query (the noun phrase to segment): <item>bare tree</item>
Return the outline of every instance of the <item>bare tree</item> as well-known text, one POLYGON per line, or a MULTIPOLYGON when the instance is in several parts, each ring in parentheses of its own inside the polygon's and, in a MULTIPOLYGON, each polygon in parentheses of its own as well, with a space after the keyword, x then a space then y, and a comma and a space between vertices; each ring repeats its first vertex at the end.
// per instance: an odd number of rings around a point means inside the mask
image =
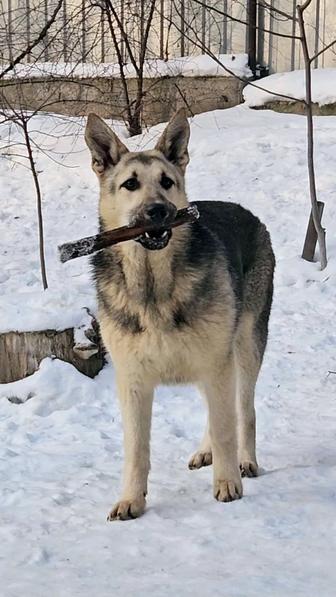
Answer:
MULTIPOLYGON (((20 130, 22 134, 22 141, 1 138, 0 151, 2 156, 12 161, 18 161, 22 164, 26 160, 31 173, 35 191, 37 212, 39 256, 42 282, 44 290, 48 287, 46 263, 45 259, 43 213, 42 204, 42 192, 36 160, 38 154, 45 153, 51 160, 59 162, 56 149, 45 149, 42 139, 47 141, 46 146, 50 144, 50 137, 54 136, 54 147, 60 135, 64 139, 64 129, 60 133, 41 130, 39 134, 40 140, 38 145, 32 135, 35 119, 41 111, 47 111, 49 106, 56 103, 53 89, 42 95, 41 100, 35 100, 34 110, 27 110, 27 99, 25 91, 27 86, 32 85, 29 76, 31 68, 38 69, 40 56, 45 56, 46 50, 53 58, 64 27, 64 20, 57 19, 60 15, 63 0, 58 0, 57 5, 50 16, 40 23, 40 31, 36 31, 34 41, 30 41, 17 34, 14 36, 14 28, 13 24, 15 20, 20 24, 22 20, 20 12, 14 17, 10 14, 11 24, 11 35, 7 34, 8 40, 11 44, 9 55, 14 57, 5 65, 0 73, 1 84, 0 95, 0 125, 10 123, 16 130, 20 130), (18 76, 16 70, 18 66, 29 59, 30 63, 26 64, 27 78, 18 76), (14 94, 5 93, 12 86, 14 90, 14 94), (14 72, 15 77, 11 78, 14 72)), ((67 31, 73 35, 78 32, 78 19, 82 17, 82 7, 69 15, 66 22, 67 31)), ((31 18, 36 7, 44 8, 44 1, 30 9, 30 13, 26 14, 27 19, 31 18)), ((86 58, 82 51, 72 66, 74 72, 79 61, 86 58)), ((97 37, 93 36, 91 44, 87 44, 86 52, 90 53, 97 37)), ((53 80, 53 75, 51 74, 44 78, 44 85, 53 80)), ((1 13, 2 21, 6 27, 6 18, 9 14, 1 13)), ((66 80, 71 81, 71 70, 66 80)), ((58 59, 62 58, 62 54, 57 53, 58 59)), ((58 81, 62 81, 61 77, 57 76, 58 81)), ((57 67, 57 59, 53 65, 57 67)))
MULTIPOLYGON (((298 22, 300 31, 300 35, 290 36, 282 36, 300 40, 303 53, 305 68, 306 98, 302 100, 294 97, 272 91, 259 84, 257 85, 252 81, 246 81, 225 65, 221 61, 209 48, 199 36, 196 30, 193 30, 194 42, 201 51, 209 55, 221 67, 232 76, 244 82, 245 85, 255 86, 259 89, 268 93, 271 91, 272 95, 293 101, 303 101, 307 118, 307 159, 311 207, 312 211, 312 218, 317 236, 319 248, 321 269, 323 270, 327 264, 326 233, 321 222, 322 212, 319 208, 319 203, 317 199, 316 181, 314 161, 314 139, 313 110, 311 73, 312 65, 319 56, 336 44, 336 38, 317 52, 310 56, 307 40, 306 30, 304 18, 304 13, 311 4, 313 0, 306 0, 304 3, 297 5, 297 17, 291 17, 291 15, 277 9, 264 0, 254 1, 255 6, 258 4, 284 17, 288 20, 298 22)), ((215 11, 226 18, 230 18, 230 14, 224 12, 216 7, 209 5, 201 0, 193 0, 198 4, 210 11, 215 11)), ((175 27, 188 38, 185 27, 181 29, 174 23, 175 27)), ((182 19, 184 18, 174 0, 175 8, 182 19)), ((256 30, 260 28, 254 20, 253 27, 256 30)), ((248 25, 248 22, 238 19, 234 20, 248 25)), ((269 29, 263 29, 264 32, 269 32, 269 29)), ((305 259, 305 250, 302 256, 305 259)))
POLYGON ((314 131, 312 105, 312 83, 311 70, 312 64, 318 55, 326 51, 330 47, 336 43, 336 40, 316 54, 312 56, 310 56, 307 40, 304 18, 304 13, 313 0, 307 0, 302 4, 297 6, 298 19, 300 31, 300 39, 303 53, 305 69, 305 80, 306 98, 305 105, 307 120, 307 152, 310 196, 312 212, 312 217, 317 235, 320 253, 320 261, 322 270, 326 267, 327 263, 326 234, 325 230, 322 226, 321 221, 321 215, 318 204, 315 175, 314 154, 314 131))
POLYGON ((122 84, 124 92, 125 108, 125 120, 130 136, 140 134, 142 130, 142 115, 143 103, 146 92, 144 88, 144 71, 145 61, 148 56, 149 37, 153 22, 156 0, 138 0, 128 5, 128 18, 133 24, 133 30, 139 30, 138 40, 131 40, 125 19, 123 2, 118 5, 111 0, 99 0, 99 2, 93 1, 91 5, 99 6, 107 21, 112 43, 117 59, 122 84), (129 88, 129 81, 125 69, 126 64, 131 64, 134 70, 136 81, 136 90, 135 99, 131 99, 131 94, 129 88))
POLYGON ((27 159, 33 179, 35 191, 37 211, 39 255, 42 282, 44 290, 48 288, 45 259, 43 221, 42 208, 42 196, 38 173, 36 166, 34 151, 29 128, 31 117, 28 113, 21 109, 12 108, 5 110, 0 110, 0 124, 8 124, 16 129, 21 130, 23 141, 19 142, 11 139, 10 131, 7 137, 1 139, 2 143, 0 147, 0 152, 2 156, 12 161, 27 159))
POLYGON ((23 131, 31 172, 33 177, 36 195, 38 223, 39 247, 39 254, 42 282, 45 291, 48 287, 45 258, 44 235, 43 223, 42 206, 42 195, 39 181, 38 172, 36 166, 28 127, 29 121, 22 112, 20 121, 19 121, 23 131))

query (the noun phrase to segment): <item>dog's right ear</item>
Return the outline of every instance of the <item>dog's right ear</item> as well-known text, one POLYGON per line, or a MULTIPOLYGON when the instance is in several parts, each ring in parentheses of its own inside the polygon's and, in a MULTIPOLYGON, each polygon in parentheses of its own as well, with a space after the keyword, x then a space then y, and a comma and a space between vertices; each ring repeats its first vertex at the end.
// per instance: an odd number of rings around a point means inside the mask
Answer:
POLYGON ((184 173, 189 161, 188 145, 190 134, 190 129, 185 109, 181 107, 175 114, 169 122, 157 143, 155 148, 163 153, 167 159, 180 169, 184 173))
POLYGON ((85 133, 85 140, 87 145, 90 150, 92 158, 92 167, 95 173, 100 177, 107 169, 116 165, 124 153, 128 152, 128 150, 118 137, 107 125, 100 117, 93 113, 89 113, 87 120, 87 123, 85 133))

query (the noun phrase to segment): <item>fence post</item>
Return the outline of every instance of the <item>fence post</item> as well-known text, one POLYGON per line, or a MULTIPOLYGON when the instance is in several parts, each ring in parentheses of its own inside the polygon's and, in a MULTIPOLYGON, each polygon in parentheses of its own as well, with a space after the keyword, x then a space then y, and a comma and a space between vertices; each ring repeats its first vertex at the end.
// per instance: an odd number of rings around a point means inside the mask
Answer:
POLYGON ((184 57, 185 53, 185 41, 184 37, 185 23, 185 4, 184 0, 181 0, 180 5, 181 22, 180 24, 181 32, 181 36, 180 49, 181 57, 184 57))
MULTIPOLYGON (((126 33, 126 28, 124 10, 124 0, 121 0, 120 5, 120 19, 122 28, 126 33)), ((124 37, 121 34, 120 45, 120 52, 124 63, 126 60, 124 37)))
POLYGON ((82 0, 82 62, 85 63, 86 61, 86 37, 85 18, 85 12, 86 4, 85 0, 82 0))
POLYGON ((101 20, 100 18, 101 24, 101 63, 104 63, 105 61, 105 27, 104 16, 104 12, 105 11, 101 10, 101 20))
POLYGON ((66 0, 63 0, 63 56, 64 62, 67 62, 68 55, 67 40, 67 11, 66 0))
MULTIPOLYGON (((227 17, 228 16, 223 16, 222 27, 222 32, 220 48, 220 53, 227 53, 228 45, 227 23, 227 17)), ((223 11, 226 15, 228 10, 228 5, 227 0, 223 0, 223 11)))
POLYGON ((160 0, 160 16, 159 14, 160 20, 160 59, 164 60, 164 0, 160 0))
POLYGON ((202 47, 205 48, 206 46, 206 42, 205 38, 206 32, 206 9, 205 5, 202 5, 201 22, 202 20, 201 27, 201 37, 202 47))
MULTIPOLYGON (((323 7, 323 15, 322 34, 322 41, 323 45, 325 45, 326 29, 326 20, 327 8, 326 3, 324 0, 323 7)), ((326 53, 325 51, 322 55, 322 68, 324 68, 325 64, 325 57, 326 53)))
MULTIPOLYGON (((26 0, 26 41, 28 47, 30 44, 30 0, 26 0)), ((29 53, 27 56, 27 62, 30 63, 30 60, 31 58, 29 53)))
MULTIPOLYGON (((319 49, 319 33, 320 25, 320 0, 316 0, 316 7, 315 28, 315 44, 314 53, 317 54, 319 49)), ((314 62, 314 68, 318 68, 319 57, 317 57, 314 62)))
POLYGON ((247 44, 248 64, 254 76, 256 75, 256 37, 257 15, 257 4, 256 0, 247 0, 247 23, 248 21, 247 30, 247 44))
POLYGON ((264 63, 264 39, 265 17, 265 8, 263 4, 259 2, 258 7, 258 28, 257 32, 258 38, 257 59, 257 63, 262 67, 264 63))
MULTIPOLYGON (((270 8, 269 27, 270 32, 269 34, 269 38, 268 59, 268 63, 269 71, 272 72, 273 51, 273 46, 272 33, 274 29, 274 14, 272 9, 274 6, 274 0, 270 0, 270 4, 271 10, 270 8)), ((296 4, 295 0, 294 0, 295 4, 296 4)))
POLYGON ((12 61, 13 59, 13 55, 12 51, 13 47, 12 36, 12 4, 11 0, 8 0, 8 40, 9 60, 12 61))
MULTIPOLYGON (((47 62, 49 58, 49 47, 48 39, 49 37, 48 32, 47 32, 44 38, 44 54, 43 52, 44 61, 47 62)), ((45 0, 44 5, 44 12, 45 24, 47 24, 48 20, 48 0, 45 0)))
POLYGON ((296 39, 295 41, 296 29, 296 8, 297 0, 293 0, 292 19, 292 28, 291 35, 292 33, 291 48, 291 71, 295 70, 295 53, 296 45, 295 47, 296 39))

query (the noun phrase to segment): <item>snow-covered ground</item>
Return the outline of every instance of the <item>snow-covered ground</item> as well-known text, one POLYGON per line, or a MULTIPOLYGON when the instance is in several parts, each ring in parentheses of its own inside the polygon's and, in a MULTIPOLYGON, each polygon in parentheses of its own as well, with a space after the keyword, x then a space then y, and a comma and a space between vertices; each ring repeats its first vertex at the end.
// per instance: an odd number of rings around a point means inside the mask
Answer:
MULTIPOLYGON (((107 523, 104 516, 118 496, 122 462, 122 434, 111 363, 93 380, 84 377, 68 364, 46 359, 37 374, 17 383, 0 386, 0 468, 0 562, 1 594, 5 597, 77 597, 173 596, 278 597, 333 597, 335 589, 336 517, 336 374, 335 339, 336 291, 336 194, 335 159, 336 117, 316 117, 316 163, 319 197, 326 202, 324 222, 328 235, 329 264, 325 271, 299 258, 309 213, 304 117, 251 110, 243 106, 201 115, 192 120, 191 159, 186 179, 190 199, 225 199, 242 203, 265 221, 271 233, 277 260, 275 291, 269 343, 257 390, 258 451, 262 474, 258 479, 244 479, 244 499, 230 504, 219 504, 212 499, 210 468, 192 472, 187 469, 188 458, 198 444, 205 418, 200 398, 192 387, 159 388, 154 409, 148 511, 136 521, 107 523), (25 404, 14 404, 25 397, 31 396, 25 404)), ((35 236, 36 230, 34 197, 29 171, 1 159, 1 260, 0 265, 1 329, 15 327, 15 321, 39 323, 39 318, 73 321, 80 306, 95 306, 85 258, 62 265, 56 263, 56 244, 96 231, 97 186, 81 136, 76 138, 82 123, 74 120, 62 127, 70 135, 57 143, 59 161, 72 143, 73 149, 66 170, 41 154, 38 160, 43 190, 50 291, 41 299, 35 236)), ((128 145, 150 147, 163 125, 159 125, 128 145)), ((35 129, 51 130, 53 118, 46 116, 37 118, 35 129)))
MULTIPOLYGON (((25 78, 32 78, 49 76, 58 77, 71 76, 81 78, 104 77, 120 77, 120 66, 116 63, 65 63, 38 62, 30 64, 19 64, 7 74, 6 78, 20 77, 25 78)), ((165 76, 176 76, 180 75, 185 77, 204 76, 229 76, 230 74, 208 55, 200 55, 172 58, 166 61, 159 59, 149 59, 144 62, 144 77, 149 78, 165 76)), ((252 75, 246 54, 220 54, 215 57, 226 67, 239 76, 248 78, 252 75)), ((124 68, 124 73, 127 79, 136 76, 134 67, 131 63, 127 63, 124 68)))
MULTIPOLYGON (((253 86, 249 85, 244 89, 243 93, 246 104, 251 107, 261 106, 272 101, 291 101, 289 98, 293 101, 302 100, 306 98, 305 83, 305 77, 304 70, 296 70, 290 72, 276 73, 253 83, 253 86), (282 98, 273 93, 286 95, 287 97, 282 98), (259 90, 258 86, 264 88, 259 90)), ((312 69, 312 101, 321 106, 336 103, 336 68, 326 68, 322 69, 312 69)))

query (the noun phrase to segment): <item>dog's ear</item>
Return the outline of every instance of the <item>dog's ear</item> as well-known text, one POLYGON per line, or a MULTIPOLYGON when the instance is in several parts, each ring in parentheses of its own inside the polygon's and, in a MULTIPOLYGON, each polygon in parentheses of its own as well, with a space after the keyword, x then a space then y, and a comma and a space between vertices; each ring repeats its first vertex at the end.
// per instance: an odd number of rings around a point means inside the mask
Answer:
POLYGON ((190 135, 190 129, 185 109, 181 108, 171 119, 156 145, 155 149, 159 150, 164 154, 166 158, 178 167, 184 172, 189 161, 188 147, 188 143, 190 135))
POLYGON ((108 168, 116 165, 124 153, 129 151, 117 136, 100 117, 93 113, 89 113, 87 120, 87 123, 85 133, 85 140, 87 145, 90 150, 92 158, 92 168, 98 176, 102 175, 108 168))

